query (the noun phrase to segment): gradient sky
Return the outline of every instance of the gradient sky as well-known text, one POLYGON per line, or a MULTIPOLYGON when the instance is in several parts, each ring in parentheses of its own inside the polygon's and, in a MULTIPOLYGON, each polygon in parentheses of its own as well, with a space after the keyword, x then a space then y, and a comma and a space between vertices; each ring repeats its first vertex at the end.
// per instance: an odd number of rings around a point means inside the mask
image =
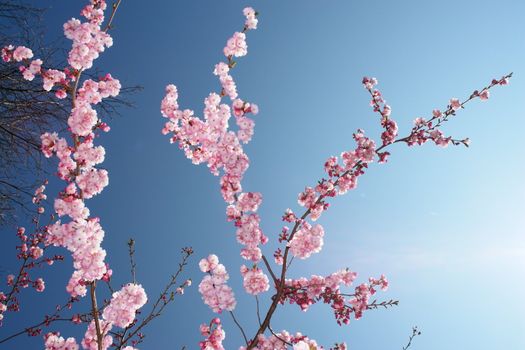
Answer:
MULTIPOLYGON (((99 216, 107 235, 103 244, 115 275, 115 285, 130 280, 126 242, 132 236, 137 243, 138 278, 153 300, 177 266, 179 247, 192 245, 196 253, 186 274, 195 281, 194 286, 145 331, 147 339, 140 349, 197 348, 199 325, 215 316, 201 301, 196 287, 202 276, 197 267, 198 259, 214 251, 230 271, 232 285, 238 298, 237 316, 251 335, 256 328, 255 301, 241 290, 239 244, 235 242, 234 227, 224 219, 225 205, 219 193, 218 180, 203 166, 195 167, 160 131, 164 121, 158 109, 165 85, 174 82, 179 88, 180 106, 201 113, 205 95, 220 88, 211 72, 228 37, 243 25, 242 9, 249 4, 260 12, 259 29, 248 33, 249 55, 240 59, 233 72, 241 97, 259 104, 254 139, 245 149, 252 162, 244 180, 245 190, 263 192, 264 201, 260 211, 263 230, 271 238, 265 254, 270 255, 281 225, 280 216, 286 208, 298 209, 297 194, 322 176, 325 158, 353 148, 352 133, 359 127, 377 139, 380 133, 377 116, 369 108, 369 96, 359 83, 364 75, 375 76, 403 135, 408 132, 415 117, 429 115, 433 108, 444 108, 452 96, 462 98, 512 70, 515 76, 508 87, 495 87, 488 102, 474 101, 449 122, 443 131, 458 138, 470 137, 473 146, 440 148, 429 144, 422 147, 394 146, 387 165, 373 165, 354 191, 335 200, 320 221, 326 231, 324 250, 307 261, 294 262, 291 277, 327 274, 346 266, 359 273, 362 280, 385 272, 392 287, 378 298, 401 300, 398 308, 369 312, 349 326, 337 327, 329 307, 317 304, 305 314, 290 306, 280 308, 272 325, 277 330, 301 331, 328 347, 336 341, 346 341, 352 349, 400 349, 406 342, 412 326, 417 324, 424 334, 416 339, 413 349, 525 349, 524 293, 525 245, 523 128, 525 92, 525 2, 519 0, 365 1, 332 0, 328 1, 123 1, 115 20, 114 44, 95 64, 127 85, 140 84, 145 89, 133 97, 136 106, 110 121, 112 131, 99 139, 108 152, 103 166, 110 171, 110 184, 101 195, 87 202, 93 214, 99 216)), ((48 286, 45 294, 24 293, 25 312, 7 318, 7 327, 0 329, 0 336, 28 324, 29 317, 49 312, 68 297, 64 288, 72 269, 70 260, 43 271, 48 286)), ((83 1, 48 0, 37 3, 50 8, 45 18, 49 41, 61 35, 61 24, 79 12, 83 1)), ((16 270, 13 231, 4 230, 0 249, 3 274, 16 270)), ((227 349, 236 349, 242 341, 228 314, 224 316, 227 349)), ((41 339, 21 339, 0 349, 42 349, 41 339)), ((85 327, 52 326, 67 336, 83 334, 85 327)), ((47 195, 53 197, 63 184, 53 178, 47 195)), ((262 297, 268 305, 269 292, 262 297)))

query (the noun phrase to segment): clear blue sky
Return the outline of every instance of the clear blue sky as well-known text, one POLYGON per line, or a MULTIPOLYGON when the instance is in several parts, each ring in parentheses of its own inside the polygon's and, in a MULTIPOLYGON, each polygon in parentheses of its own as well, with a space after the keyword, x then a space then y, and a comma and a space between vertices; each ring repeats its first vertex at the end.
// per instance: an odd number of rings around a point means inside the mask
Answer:
MULTIPOLYGON (((202 275, 196 264, 201 257, 215 251, 232 274, 231 283, 239 300, 236 313, 251 334, 256 328, 255 301, 243 295, 238 269, 242 261, 232 225, 224 221, 225 206, 219 192, 218 180, 203 166, 195 167, 159 132, 164 122, 158 109, 165 85, 173 82, 179 87, 181 106, 201 113, 203 98, 220 87, 211 70, 220 59, 225 40, 243 24, 242 9, 249 4, 260 12, 259 29, 248 34, 249 53, 232 72, 242 97, 259 104, 254 140, 245 148, 252 162, 244 182, 246 190, 263 192, 262 227, 273 242, 266 247, 268 256, 280 229, 280 216, 287 207, 297 208, 296 194, 322 176, 322 165, 327 157, 353 148, 352 132, 359 127, 378 138, 380 131, 376 117, 368 106, 369 98, 359 82, 364 75, 376 76, 403 134, 407 133, 415 116, 428 116, 434 108, 444 108, 451 97, 466 98, 472 91, 511 71, 516 73, 509 86, 495 88, 489 101, 472 103, 443 129, 449 135, 472 138, 472 147, 394 147, 389 164, 373 166, 354 192, 336 199, 321 220, 327 235, 322 253, 293 267, 292 276, 326 274, 346 266, 360 273, 361 279, 385 273, 391 281, 391 289, 378 297, 401 300, 396 309, 369 312, 346 328, 337 326, 328 306, 317 305, 304 315, 294 307, 280 308, 272 327, 302 332, 327 346, 345 340, 352 349, 401 349, 413 325, 419 325, 424 334, 415 340, 414 349, 525 349, 524 292, 525 245, 523 128, 525 92, 525 2, 517 0, 367 1, 123 1, 115 21, 114 44, 95 64, 127 84, 141 84, 145 90, 134 97, 136 106, 110 121, 112 132, 99 139, 108 152, 104 166, 110 171, 110 184, 101 195, 87 202, 93 214, 100 216, 106 235, 104 245, 118 285, 130 279, 125 241, 134 236, 137 243, 138 278, 153 299, 176 268, 180 246, 193 245, 196 253, 187 275, 194 279, 195 285, 146 331, 147 339, 140 349, 195 348, 200 338, 198 326, 214 316, 201 301, 196 287, 202 275)), ((28 317, 48 312, 67 297, 64 288, 72 269, 70 260, 44 272, 49 288, 43 295, 23 294, 31 311, 8 317, 6 330, 26 325, 28 317)), ((50 40, 61 34, 61 24, 72 16, 77 17, 83 1, 38 1, 50 8, 45 20, 50 40)), ((3 232, 2 268, 15 271, 12 232, 3 232)), ((242 337, 225 314, 226 349, 237 349, 242 337)), ((1 348, 42 349, 41 339, 23 339, 18 346, 1 348)), ((66 336, 83 334, 85 327, 65 328, 61 324, 51 328, 66 336)), ((48 195, 54 195, 62 184, 54 178, 48 195)))

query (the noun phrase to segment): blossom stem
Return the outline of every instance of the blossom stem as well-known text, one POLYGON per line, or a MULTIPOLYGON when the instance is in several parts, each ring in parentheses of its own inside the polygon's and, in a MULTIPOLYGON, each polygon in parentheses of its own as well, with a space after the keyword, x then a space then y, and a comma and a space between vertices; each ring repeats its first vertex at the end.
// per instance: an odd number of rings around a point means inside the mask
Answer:
POLYGON ((97 304, 96 295, 95 288, 96 290, 96 282, 94 281, 90 283, 90 291, 92 307, 92 313, 95 324, 96 330, 97 340, 97 344, 98 350, 103 350, 102 348, 103 342, 102 344, 103 338, 99 321, 99 312, 97 304))
MULTIPOLYGON (((258 344, 258 336, 264 333, 270 324, 270 321, 282 297, 284 292, 286 273, 288 269, 287 261, 290 247, 286 246, 283 257, 282 269, 279 283, 277 286, 277 292, 273 297, 272 303, 267 312, 263 322, 258 329, 254 337, 252 342, 248 345, 247 350, 253 349, 258 344)), ((294 237, 305 218, 311 213, 311 209, 307 209, 300 218, 296 221, 288 240, 289 243, 294 237)), ((389 144, 384 144, 375 150, 376 154, 390 145, 399 142, 406 142, 414 132, 414 129, 409 136, 397 139, 389 144)), ((362 161, 358 161, 352 168, 346 171, 336 179, 333 185, 336 187, 340 178, 345 176, 353 170, 363 166, 362 161)), ((473 93, 468 99, 464 100, 461 104, 461 108, 475 97, 473 93)), ((315 204, 318 204, 327 196, 321 193, 315 204)), ((445 113, 445 116, 451 115, 454 112, 449 107, 445 113)), ((498 84, 493 81, 490 85, 484 88, 487 90, 498 84)), ((504 79, 512 77, 513 72, 502 78, 504 79)), ((383 118, 385 117, 379 108, 379 112, 383 118)), ((370 93, 372 92, 368 89, 367 89, 370 93)))

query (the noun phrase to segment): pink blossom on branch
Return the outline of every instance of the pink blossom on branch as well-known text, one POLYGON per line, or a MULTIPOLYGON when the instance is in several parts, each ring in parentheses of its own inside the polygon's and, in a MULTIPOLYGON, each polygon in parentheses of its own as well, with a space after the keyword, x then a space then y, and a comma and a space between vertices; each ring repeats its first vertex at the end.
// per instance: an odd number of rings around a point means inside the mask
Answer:
MULTIPOLYGON (((282 268, 278 278, 260 249, 268 240, 260 228, 260 218, 256 212, 263 197, 250 192, 243 192, 242 183, 243 176, 249 165, 249 159, 244 152, 241 144, 249 142, 253 136, 254 125, 252 120, 246 117, 246 113, 257 114, 258 107, 242 101, 238 96, 237 88, 229 71, 237 64, 232 58, 246 55, 247 48, 245 32, 255 24, 249 19, 257 16, 252 8, 247 8, 244 13, 247 19, 243 32, 236 32, 228 41, 223 51, 229 62, 221 62, 216 65, 213 73, 218 76, 221 84, 221 94, 212 93, 205 99, 204 120, 195 117, 193 110, 179 110, 177 88, 173 85, 168 85, 161 107, 162 116, 168 118, 162 134, 172 134, 170 141, 176 142, 194 164, 206 163, 214 175, 222 175, 220 182, 222 195, 228 205, 226 209, 227 220, 235 223, 237 241, 245 246, 241 251, 241 256, 256 263, 263 260, 268 271, 272 276, 276 291, 272 298, 272 303, 252 340, 246 339, 248 349, 280 349, 292 346, 296 349, 311 349, 318 348, 316 343, 301 335, 294 337, 282 334, 282 339, 270 329, 270 321, 278 305, 287 301, 298 304, 304 311, 319 300, 331 305, 339 325, 349 323, 351 314, 358 320, 367 309, 397 305, 396 301, 377 303, 369 301, 378 288, 386 291, 388 282, 385 276, 358 285, 353 294, 343 293, 339 285, 350 285, 357 275, 347 269, 326 277, 316 276, 294 280, 285 278, 291 263, 290 255, 304 259, 321 250, 325 233, 321 225, 314 226, 308 221, 316 221, 329 206, 328 199, 343 194, 357 186, 357 180, 375 160, 385 164, 391 152, 383 150, 395 143, 404 142, 409 145, 422 144, 431 139, 439 146, 463 144, 468 145, 468 139, 458 140, 444 136, 439 128, 446 119, 473 98, 487 99, 492 86, 506 84, 510 75, 494 81, 480 93, 475 92, 468 100, 462 102, 452 98, 445 112, 434 110, 432 119, 417 118, 410 134, 402 139, 398 137, 399 129, 397 123, 392 118, 392 110, 377 87, 378 79, 365 77, 362 82, 372 98, 370 104, 381 117, 380 122, 384 130, 381 135, 382 144, 378 145, 360 129, 352 136, 357 144, 355 148, 341 153, 341 157, 329 157, 324 166, 327 176, 318 181, 316 186, 306 188, 298 197, 298 203, 306 209, 300 217, 288 209, 283 216, 283 221, 293 224, 293 229, 284 225, 278 240, 286 245, 274 251, 275 262, 282 268), (236 119, 239 130, 235 132, 229 129, 228 121, 232 113, 236 119), (233 103, 229 105, 221 103, 222 96, 229 96, 233 103), (263 334, 269 329, 274 335, 267 339, 263 334)), ((269 289, 269 280, 258 266, 248 267, 243 265, 240 269, 246 293, 256 295, 269 289)), ((211 275, 204 278, 210 280, 215 263, 208 258, 201 260, 201 269, 211 275)), ((347 349, 346 344, 335 344, 334 349, 347 349)), ((212 297, 211 292, 209 297, 203 296, 207 305, 212 297)), ((210 345, 203 341, 201 349, 210 345)), ((222 329, 219 339, 223 339, 222 329)), ((213 344, 209 349, 217 348, 213 344)))
POLYGON ((202 272, 207 273, 199 285, 199 291, 205 304, 207 304, 215 313, 220 313, 224 310, 231 311, 235 308, 236 302, 233 291, 227 284, 229 276, 223 264, 220 264, 217 256, 212 254, 206 258, 200 260, 199 265, 202 272))
MULTIPOLYGON (((101 280, 109 281, 112 271, 105 262, 106 251, 101 247, 104 234, 98 218, 90 217, 90 212, 83 201, 100 193, 109 182, 108 171, 95 167, 104 160, 105 152, 103 146, 95 146, 93 142, 99 131, 108 132, 109 128, 106 123, 102 122, 93 107, 105 98, 118 96, 121 87, 120 82, 109 74, 96 81, 89 79, 79 84, 82 71, 92 67, 93 62, 104 50, 112 45, 113 41, 107 30, 120 1, 113 6, 113 14, 103 30, 104 11, 107 7, 105 0, 91 0, 81 11, 84 21, 73 18, 64 24, 64 35, 73 42, 68 57, 69 66, 62 70, 52 69, 43 69, 41 60, 28 61, 34 56, 30 49, 23 47, 6 46, 0 51, 5 62, 14 61, 20 63, 19 69, 25 79, 32 80, 38 75, 42 76, 44 90, 50 91, 57 85, 56 98, 71 97, 72 109, 68 121, 70 134, 68 140, 53 132, 41 135, 42 151, 47 158, 56 155, 59 161, 58 174, 67 184, 54 202, 55 211, 61 219, 47 228, 44 243, 66 248, 72 253, 74 272, 66 288, 73 298, 82 297, 87 294, 87 287, 91 287, 92 320, 82 341, 82 348, 97 350, 108 348, 112 343, 112 338, 108 333, 114 325, 124 328, 130 325, 134 320, 136 311, 146 303, 147 299, 144 289, 140 285, 129 284, 113 294, 100 319, 95 294, 96 281, 101 280)), ((49 334, 46 338, 46 349, 78 349, 77 343, 71 338, 65 340, 57 334, 49 334)), ((43 291, 46 285, 42 279, 38 279, 33 282, 36 291, 43 291)), ((36 258, 42 255, 36 247, 30 247, 30 255, 36 258)))

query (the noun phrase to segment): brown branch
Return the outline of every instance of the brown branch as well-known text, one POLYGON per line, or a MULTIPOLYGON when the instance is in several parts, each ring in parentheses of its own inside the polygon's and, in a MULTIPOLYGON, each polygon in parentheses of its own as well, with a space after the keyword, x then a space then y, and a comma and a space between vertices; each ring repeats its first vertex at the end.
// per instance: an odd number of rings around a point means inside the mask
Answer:
POLYGON ((103 350, 103 336, 100 325, 99 318, 99 311, 97 305, 96 295, 95 291, 96 287, 96 282, 94 281, 90 283, 90 289, 92 308, 92 315, 95 323, 97 340, 97 344, 98 350, 103 350))
MULTIPOLYGON (((68 306, 73 302, 77 300, 73 298, 68 301, 68 302, 61 306, 57 307, 54 314, 50 316, 45 316, 44 320, 32 326, 27 327, 22 330, 15 333, 0 340, 0 344, 8 341, 16 337, 24 334, 31 330, 39 327, 45 325, 47 326, 52 323, 58 321, 72 321, 72 318, 60 318, 59 314, 61 310, 68 306)), ((80 315, 85 317, 88 314, 83 314, 85 315, 80 315)))
MULTIPOLYGON (((263 333, 269 327, 271 318, 273 315, 280 301, 284 291, 287 268, 287 261, 290 248, 291 247, 287 246, 284 253, 280 281, 279 285, 277 287, 277 293, 272 298, 272 302, 261 325, 258 329, 251 343, 248 345, 247 350, 253 349, 258 344, 258 336, 263 333)), ((312 209, 307 209, 300 218, 300 220, 297 220, 288 239, 288 243, 292 240, 299 228, 301 223, 310 213, 312 209)), ((363 166, 361 161, 358 161, 352 168, 346 171, 334 182, 333 186, 336 187, 341 177, 345 176, 355 169, 361 168, 363 166)), ((409 136, 396 140, 390 144, 385 144, 376 149, 376 153, 377 153, 392 144, 405 141, 411 136, 409 136)), ((470 97, 460 104, 462 107, 476 96, 472 93, 470 97)), ((315 204, 320 203, 327 195, 320 195, 315 204)), ((493 82, 490 85, 484 88, 488 90, 497 84, 493 82)), ((510 73, 503 78, 508 78, 512 77, 512 73, 510 73)), ((449 112, 452 108, 448 108, 446 113, 453 114, 453 111, 449 112)))
POLYGON ((411 346, 413 339, 417 336, 421 335, 421 331, 419 331, 417 326, 414 326, 412 330, 412 334, 410 335, 409 340, 406 346, 403 347, 402 350, 406 350, 411 346))
POLYGON ((237 326, 242 334, 243 337, 245 341, 246 345, 248 345, 248 340, 244 331, 242 327, 238 321, 237 320, 233 312, 234 311, 229 311, 230 314, 234 322, 237 326))

